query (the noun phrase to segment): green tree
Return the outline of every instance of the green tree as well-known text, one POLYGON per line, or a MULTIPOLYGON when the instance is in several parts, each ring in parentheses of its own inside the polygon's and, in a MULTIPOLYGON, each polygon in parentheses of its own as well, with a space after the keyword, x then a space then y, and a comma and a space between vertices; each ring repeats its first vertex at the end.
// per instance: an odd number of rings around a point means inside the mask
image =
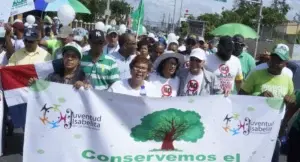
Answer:
MULTIPOLYGON (((81 2, 90 10, 92 14, 91 15, 83 14, 77 14, 79 19, 81 19, 87 22, 90 22, 99 20, 104 14, 104 12, 106 9, 107 0, 78 0, 81 2)), ((110 16, 117 18, 115 19, 120 20, 125 16, 129 14, 132 8, 129 3, 128 3, 123 0, 121 1, 111 1, 110 8, 111 6, 111 11, 112 15, 110 16)))
POLYGON ((173 108, 169 109, 155 112, 146 116, 141 119, 142 123, 138 125, 131 129, 131 135, 136 141, 145 142, 151 140, 158 142, 162 142, 161 150, 175 150, 173 143, 175 141, 182 141, 180 140, 191 142, 195 142, 199 139, 203 137, 204 133, 204 127, 200 120, 200 115, 193 111, 186 111, 184 112, 180 110, 173 108))
POLYGON ((210 13, 206 13, 208 14, 205 14, 198 16, 197 20, 205 21, 205 36, 204 34, 205 39, 209 39, 214 36, 209 33, 212 31, 220 25, 221 25, 221 22, 222 16, 216 13, 212 14, 210 13))

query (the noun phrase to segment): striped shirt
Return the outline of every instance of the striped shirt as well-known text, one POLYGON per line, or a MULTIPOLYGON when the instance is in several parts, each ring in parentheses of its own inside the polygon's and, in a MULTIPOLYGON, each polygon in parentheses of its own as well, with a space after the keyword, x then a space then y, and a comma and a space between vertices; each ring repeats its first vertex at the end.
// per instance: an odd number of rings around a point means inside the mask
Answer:
POLYGON ((104 90, 108 89, 110 85, 112 85, 115 81, 119 80, 119 70, 117 64, 114 59, 109 56, 102 54, 98 59, 96 63, 93 62, 92 59, 91 55, 87 52, 90 52, 88 51, 83 54, 83 57, 81 61, 81 66, 83 70, 86 75, 87 79, 92 86, 96 89, 100 90, 104 90))

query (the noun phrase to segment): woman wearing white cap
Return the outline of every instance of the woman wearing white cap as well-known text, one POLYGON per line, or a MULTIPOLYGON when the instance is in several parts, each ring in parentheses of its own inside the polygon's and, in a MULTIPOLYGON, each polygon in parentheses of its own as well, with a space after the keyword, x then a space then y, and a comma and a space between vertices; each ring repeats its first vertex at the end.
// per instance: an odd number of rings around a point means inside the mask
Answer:
POLYGON ((149 81, 153 83, 156 87, 156 89, 159 95, 160 93, 162 97, 175 97, 179 94, 178 93, 180 82, 179 77, 176 76, 176 74, 183 63, 184 61, 184 56, 180 54, 176 53, 172 51, 166 51, 165 53, 158 57, 154 63, 154 68, 155 72, 149 75, 149 81))
POLYGON ((199 48, 193 50, 190 56, 190 64, 189 68, 185 69, 182 69, 182 71, 180 71, 180 96, 201 96, 208 95, 219 94, 222 92, 219 87, 220 87, 215 75, 204 68, 204 66, 206 59, 206 55, 205 51, 199 48))

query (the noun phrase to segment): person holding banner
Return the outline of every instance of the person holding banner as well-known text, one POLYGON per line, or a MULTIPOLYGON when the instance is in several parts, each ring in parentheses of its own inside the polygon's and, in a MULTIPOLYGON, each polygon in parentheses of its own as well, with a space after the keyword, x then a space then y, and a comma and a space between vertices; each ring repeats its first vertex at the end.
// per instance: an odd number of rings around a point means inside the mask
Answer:
POLYGON ((150 74, 149 79, 149 81, 155 85, 157 90, 158 90, 162 97, 176 97, 178 94, 180 82, 178 75, 177 77, 176 75, 179 70, 179 69, 184 62, 184 56, 180 54, 176 53, 172 51, 166 51, 166 52, 158 57, 154 63, 154 68, 153 68, 155 72, 150 74))
POLYGON ((137 55, 132 61, 129 66, 130 68, 131 78, 118 81, 113 84, 112 85, 108 90, 110 92, 128 95, 135 96, 160 97, 156 92, 156 87, 151 83, 145 80, 147 77, 152 68, 151 66, 151 62, 145 57, 141 55, 137 55))
MULTIPOLYGON (((90 88, 90 86, 87 82, 86 80, 85 73, 81 70, 80 65, 80 61, 82 57, 82 50, 80 46, 76 43, 75 42, 71 42, 63 47, 62 49, 63 61, 63 65, 60 70, 50 74, 48 76, 45 80, 52 82, 60 83, 65 84, 70 84, 74 85, 75 88, 79 89, 80 87, 89 88, 90 88)), ((31 78, 29 81, 29 85, 32 85, 36 79, 37 78, 31 78)))
POLYGON ((192 52, 190 56, 190 61, 189 59, 190 64, 189 68, 185 68, 181 70, 179 75, 180 77, 180 91, 179 95, 182 96, 201 96, 208 95, 221 94, 222 92, 220 88, 218 80, 215 75, 211 72, 207 71, 204 67, 205 62, 207 58, 206 56, 206 52, 199 48, 195 48, 192 52))
MULTIPOLYGON (((269 67, 266 69, 259 70, 252 72, 243 84, 239 93, 239 94, 244 95, 253 95, 267 97, 272 97, 283 98, 285 103, 287 107, 287 112, 290 108, 295 106, 294 84, 291 77, 285 73, 283 73, 283 69, 286 65, 286 64, 289 59, 289 50, 287 46, 283 44, 277 44, 274 49, 270 56, 270 59, 268 63, 269 67)), ((280 142, 278 139, 275 149, 273 157, 272 162, 278 162, 280 154, 280 142)), ((286 128, 285 126, 286 122, 283 122, 282 129, 286 128)))

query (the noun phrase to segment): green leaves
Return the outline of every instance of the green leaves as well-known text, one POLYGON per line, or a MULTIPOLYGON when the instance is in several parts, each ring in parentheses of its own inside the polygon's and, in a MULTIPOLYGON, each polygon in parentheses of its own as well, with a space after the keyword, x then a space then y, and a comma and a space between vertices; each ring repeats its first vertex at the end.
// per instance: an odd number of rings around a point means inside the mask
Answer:
MULTIPOLYGON (((79 19, 81 19, 87 22, 94 22, 95 20, 99 20, 99 18, 103 16, 106 9, 107 0, 78 0, 81 2, 90 10, 92 14, 91 15, 83 14, 77 14, 79 19)), ((130 12, 131 7, 130 4, 125 1, 111 1, 110 7, 111 5, 111 11, 112 15, 111 16, 116 18, 117 19, 122 19, 120 18, 124 15, 128 15, 130 12)))
MULTIPOLYGON (((244 0, 235 0, 234 8, 231 10, 225 10, 220 14, 215 13, 215 14, 208 13, 200 15, 197 19, 199 20, 206 21, 207 23, 205 29, 205 38, 208 39, 213 36, 209 34, 209 33, 216 28, 221 25, 229 23, 241 23, 251 27, 254 29, 256 29, 258 22, 258 18, 259 14, 258 13, 260 6, 260 4, 254 3, 244 0)), ((275 26, 281 24, 287 20, 286 15, 290 9, 290 7, 285 1, 285 0, 280 1, 278 0, 274 0, 273 4, 269 7, 263 7, 263 11, 262 12, 263 16, 262 21, 262 25, 275 26)))
POLYGON ((163 140, 168 133, 172 132, 172 136, 173 140, 182 140, 186 141, 195 142, 199 139, 203 137, 204 133, 204 129, 203 125, 200 120, 200 115, 193 111, 186 111, 184 112, 178 109, 172 108, 169 109, 155 112, 146 116, 141 119, 142 123, 138 125, 131 129, 131 136, 136 140, 134 141, 139 141, 144 142, 149 140, 153 140, 158 142, 163 140))

